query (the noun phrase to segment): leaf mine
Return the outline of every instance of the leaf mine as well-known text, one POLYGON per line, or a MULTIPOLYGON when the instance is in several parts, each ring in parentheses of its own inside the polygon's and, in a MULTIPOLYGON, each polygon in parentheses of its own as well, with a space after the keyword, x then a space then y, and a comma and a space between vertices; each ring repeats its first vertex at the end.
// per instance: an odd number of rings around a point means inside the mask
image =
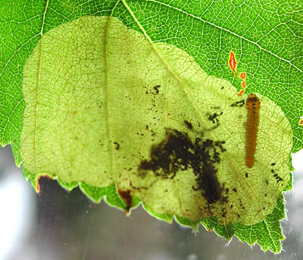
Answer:
POLYGON ((221 224, 240 223, 248 226, 262 221, 272 212, 282 191, 288 183, 290 170, 289 156, 292 146, 292 131, 289 123, 281 109, 268 99, 257 93, 261 104, 253 168, 245 165, 245 148, 247 113, 245 105, 247 94, 237 97, 237 89, 224 79, 211 76, 204 72, 191 56, 182 50, 166 43, 150 43, 141 32, 128 28, 117 18, 87 16, 60 26, 45 33, 24 66, 22 91, 26 105, 21 140, 21 152, 23 165, 30 173, 55 175, 64 183, 81 182, 96 187, 106 187, 115 184, 129 211, 133 204, 133 198, 139 198, 146 207, 156 214, 167 214, 189 219, 193 223, 203 218, 216 217, 221 224))

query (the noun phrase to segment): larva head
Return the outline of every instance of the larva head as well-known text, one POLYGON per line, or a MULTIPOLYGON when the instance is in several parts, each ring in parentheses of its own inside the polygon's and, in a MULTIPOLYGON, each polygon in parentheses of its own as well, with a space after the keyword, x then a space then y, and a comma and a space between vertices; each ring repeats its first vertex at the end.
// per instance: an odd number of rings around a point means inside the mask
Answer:
POLYGON ((246 108, 249 110, 253 108, 255 111, 256 107, 258 110, 260 107, 260 102, 259 98, 254 94, 252 93, 248 95, 246 102, 246 108))
POLYGON ((258 101, 258 98, 255 94, 251 93, 250 93, 247 98, 247 102, 254 102, 258 101))

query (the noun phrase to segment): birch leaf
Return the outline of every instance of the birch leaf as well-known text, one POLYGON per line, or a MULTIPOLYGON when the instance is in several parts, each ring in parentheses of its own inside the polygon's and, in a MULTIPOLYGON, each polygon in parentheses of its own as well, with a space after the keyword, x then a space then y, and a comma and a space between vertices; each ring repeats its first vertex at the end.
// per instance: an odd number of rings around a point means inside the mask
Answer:
POLYGON ((254 166, 250 168, 245 165, 245 138, 247 118, 246 95, 238 97, 237 90, 228 81, 210 76, 201 69, 191 56, 174 46, 163 43, 152 44, 143 34, 128 28, 116 18, 87 16, 55 28, 44 35, 24 67, 23 93, 26 105, 21 142, 21 155, 24 167, 32 173, 57 175, 64 183, 82 182, 104 188, 114 184, 122 191, 126 191, 142 200, 150 209, 158 214, 169 214, 187 218, 193 222, 213 216, 222 224, 240 223, 246 225, 252 225, 264 220, 273 210, 281 193, 288 183, 290 170, 289 157, 292 146, 292 131, 289 123, 281 109, 268 99, 259 95, 260 105, 260 127, 257 138, 258 143, 254 166))
POLYGON ((41 176, 55 178, 66 189, 71 190, 78 185, 87 196, 97 202, 103 198, 111 205, 129 211, 141 202, 147 211, 159 218, 170 222, 174 217, 179 223, 196 228, 199 223, 229 240, 234 234, 242 241, 252 244, 256 242, 265 250, 280 252, 282 236, 280 221, 285 217, 282 191, 291 189, 290 155, 303 147, 303 130, 300 119, 303 113, 302 96, 302 39, 299 27, 301 6, 290 3, 248 3, 241 5, 208 1, 88 1, 51 2, 35 1, 35 5, 22 0, 17 2, 1 4, 0 95, 0 141, 3 146, 11 142, 17 165, 22 164, 24 174, 38 191, 38 181, 41 176), (248 94, 252 92, 258 100, 260 106, 250 105, 248 94), (234 66, 227 66, 231 53, 235 54, 234 66), (260 107, 250 117, 248 107, 260 107), (246 93, 238 97, 242 85, 247 86, 246 93))

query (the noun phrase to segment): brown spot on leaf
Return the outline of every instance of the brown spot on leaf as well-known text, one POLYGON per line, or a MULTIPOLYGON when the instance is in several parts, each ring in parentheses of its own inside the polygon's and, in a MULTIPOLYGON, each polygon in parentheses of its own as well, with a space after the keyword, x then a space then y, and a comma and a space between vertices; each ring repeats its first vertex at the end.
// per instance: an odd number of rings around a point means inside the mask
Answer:
POLYGON ((193 129, 193 126, 189 121, 185 120, 184 123, 188 129, 193 129))
POLYGON ((243 100, 235 102, 236 103, 231 104, 231 107, 243 107, 245 104, 244 98, 243 100))
POLYGON ((130 209, 132 206, 132 196, 130 191, 129 190, 123 191, 118 189, 118 192, 120 196, 126 203, 126 211, 128 215, 130 209))
POLYGON ((149 170, 154 172, 155 176, 165 179, 171 179, 176 176, 177 172, 181 172, 186 170, 191 169, 196 177, 196 187, 193 187, 194 190, 201 190, 202 195, 207 200, 208 204, 213 204, 220 200, 222 201, 227 201, 222 193, 224 190, 218 180, 216 175, 217 171, 216 164, 220 162, 221 158, 220 157, 221 153, 225 151, 223 147, 224 142, 215 142, 209 139, 203 140, 200 138, 196 138, 194 142, 190 139, 186 133, 171 129, 167 129, 165 139, 158 144, 151 147, 150 160, 143 160, 139 166, 138 170, 143 173, 149 170))
POLYGON ((159 89, 161 86, 160 85, 156 85, 155 87, 154 85, 155 94, 159 94, 159 89))
POLYGON ((116 145, 116 148, 114 149, 119 150, 120 148, 120 144, 116 142, 113 143, 116 145))
POLYGON ((219 121, 218 117, 224 113, 222 112, 220 113, 215 113, 209 116, 208 119, 209 120, 213 122, 211 123, 218 123, 219 121))

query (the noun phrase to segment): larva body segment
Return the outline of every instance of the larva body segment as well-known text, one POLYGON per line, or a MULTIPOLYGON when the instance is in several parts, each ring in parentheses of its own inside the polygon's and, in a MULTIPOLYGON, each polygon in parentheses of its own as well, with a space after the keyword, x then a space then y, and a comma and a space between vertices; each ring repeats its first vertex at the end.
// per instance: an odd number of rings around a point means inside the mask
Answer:
POLYGON ((245 161, 246 165, 248 168, 252 168, 254 164, 255 160, 255 156, 257 141, 257 135, 259 123, 260 101, 256 95, 251 93, 248 97, 246 101, 247 114, 246 133, 246 150, 245 161))

